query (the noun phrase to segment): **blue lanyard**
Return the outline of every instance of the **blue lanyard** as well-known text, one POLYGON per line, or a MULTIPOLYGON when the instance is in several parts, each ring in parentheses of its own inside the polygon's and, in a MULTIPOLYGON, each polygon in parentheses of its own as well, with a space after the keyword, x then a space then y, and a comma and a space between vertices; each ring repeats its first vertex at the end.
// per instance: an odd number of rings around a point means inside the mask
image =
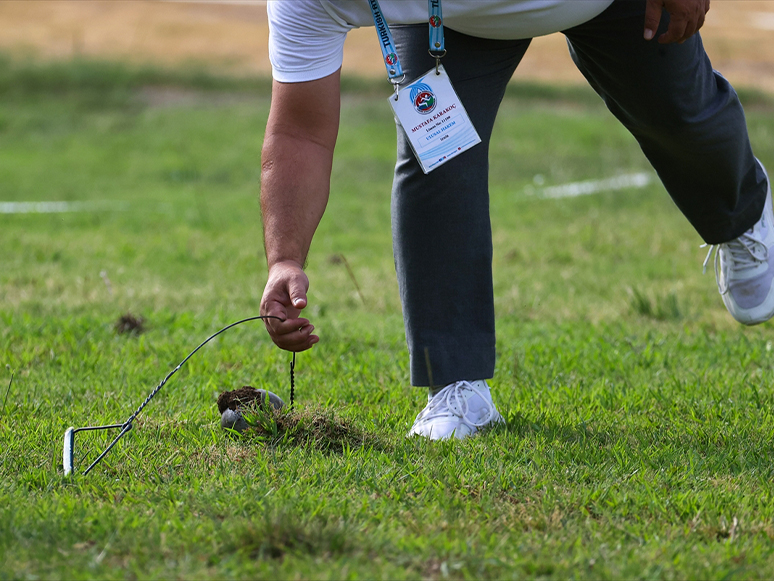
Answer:
MULTIPOLYGON (((380 8, 378 0, 368 0, 372 13, 384 61, 389 79, 397 87, 401 83, 405 76, 402 69, 392 34, 380 8)), ((429 52, 436 60, 436 70, 440 60, 446 53, 445 48, 441 0, 428 0, 429 24, 429 52)))
POLYGON ((445 48, 444 33, 441 4, 441 0, 428 0, 429 16, 429 53, 438 60, 446 54, 445 48))

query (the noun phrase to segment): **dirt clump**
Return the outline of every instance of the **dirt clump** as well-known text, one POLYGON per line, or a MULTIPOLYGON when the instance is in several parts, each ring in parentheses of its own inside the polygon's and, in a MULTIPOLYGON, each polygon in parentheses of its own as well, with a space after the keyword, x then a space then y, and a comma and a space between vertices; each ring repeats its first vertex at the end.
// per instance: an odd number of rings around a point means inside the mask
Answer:
POLYGON ((145 320, 142 316, 136 316, 131 313, 127 313, 123 315, 115 322, 114 327, 116 333, 121 334, 139 335, 146 331, 145 320))
POLYGON ((339 417, 331 410, 307 409, 285 409, 281 399, 271 392, 249 386, 221 393, 217 401, 218 409, 221 416, 221 427, 239 433, 250 441, 272 448, 308 446, 329 453, 340 453, 348 449, 364 448, 385 449, 385 444, 376 435, 366 431, 348 419, 339 417), (270 405, 265 405, 267 394, 270 405))
POLYGON ((332 410, 298 409, 286 412, 269 408, 260 410, 257 414, 247 418, 248 428, 244 434, 265 446, 273 448, 308 446, 327 453, 341 453, 347 449, 370 448, 381 450, 385 449, 385 443, 374 434, 364 430, 349 420, 336 416, 332 410))
POLYGON ((253 407, 263 407, 267 394, 269 402, 275 409, 280 409, 284 404, 280 398, 274 394, 265 390, 259 389, 249 386, 245 386, 235 390, 222 392, 219 396, 217 401, 218 411, 222 414, 227 410, 237 411, 242 408, 253 407))

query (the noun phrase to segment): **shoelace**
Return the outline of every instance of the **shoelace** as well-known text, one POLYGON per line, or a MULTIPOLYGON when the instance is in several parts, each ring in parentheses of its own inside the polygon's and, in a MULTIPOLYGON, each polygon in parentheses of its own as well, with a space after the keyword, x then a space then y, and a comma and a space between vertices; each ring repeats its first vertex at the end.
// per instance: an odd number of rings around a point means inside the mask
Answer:
POLYGON ((421 413, 414 424, 441 417, 447 417, 451 415, 459 417, 469 425, 478 428, 486 425, 494 418, 494 407, 481 392, 468 381, 459 381, 447 386, 432 398, 425 409, 421 413), (467 399, 464 395, 464 390, 471 390, 481 398, 487 405, 487 413, 484 420, 476 422, 467 417, 469 410, 467 399))
POLYGON ((748 270, 757 266, 767 259, 768 252, 766 246, 754 236, 754 229, 751 229, 736 239, 720 245, 714 245, 702 244, 700 248, 710 247, 708 253, 703 263, 703 273, 705 273, 714 251, 715 254, 714 266, 716 282, 722 295, 727 291, 727 285, 721 285, 720 276, 722 270, 722 278, 724 282, 728 280, 727 273, 728 266, 726 261, 721 262, 719 248, 724 247, 729 251, 736 270, 741 271, 748 270), (760 249, 761 256, 756 255, 755 249, 760 249))

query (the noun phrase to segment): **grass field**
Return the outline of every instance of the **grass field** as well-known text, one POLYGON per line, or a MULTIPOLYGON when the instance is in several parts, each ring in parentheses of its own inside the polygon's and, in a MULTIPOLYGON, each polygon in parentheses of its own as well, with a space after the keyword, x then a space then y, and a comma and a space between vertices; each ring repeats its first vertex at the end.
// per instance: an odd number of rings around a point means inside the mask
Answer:
MULTIPOLYGON (((395 144, 386 83, 348 85, 329 208, 309 256, 310 314, 322 341, 297 359, 297 427, 283 435, 234 439, 221 431, 215 403, 218 392, 247 384, 272 389, 287 400, 289 355, 274 348, 259 323, 243 325, 211 343, 176 375, 136 421, 135 428, 88 477, 64 478, 61 468, 62 435, 67 426, 123 422, 166 373, 209 334, 234 320, 257 313, 265 276, 258 203, 260 145, 270 99, 264 83, 222 80, 183 72, 128 71, 119 67, 79 63, 0 69, 0 202, 86 201, 85 212, 0 215, 0 579, 269 578, 303 579, 552 578, 764 579, 774 577, 774 361, 772 325, 742 329, 724 312, 711 271, 702 276, 700 241, 658 184, 569 199, 545 199, 540 188, 651 170, 634 142, 587 90, 513 85, 502 109, 492 151, 492 203, 498 324, 498 362, 492 390, 508 426, 468 441, 432 444, 403 438, 427 394, 409 387, 404 338, 390 245, 389 194, 395 144), (117 334, 114 323, 128 311, 145 318, 145 333, 117 334)), ((745 97, 755 153, 774 168, 774 104, 759 94, 745 97)), ((95 451, 103 440, 79 435, 81 449, 95 451)))

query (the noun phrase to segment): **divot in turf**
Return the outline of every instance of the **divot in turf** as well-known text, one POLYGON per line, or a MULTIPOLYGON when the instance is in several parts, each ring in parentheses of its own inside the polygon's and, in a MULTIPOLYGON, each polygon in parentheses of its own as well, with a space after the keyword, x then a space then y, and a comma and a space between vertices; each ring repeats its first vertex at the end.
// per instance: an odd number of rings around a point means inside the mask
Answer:
POLYGON ((382 450, 386 448, 385 443, 373 434, 362 429, 350 421, 337 416, 332 410, 310 409, 287 410, 253 405, 243 408, 242 414, 246 425, 241 435, 245 442, 255 442, 271 448, 286 447, 310 447, 326 453, 341 453, 347 450, 362 448, 372 448, 382 450))

